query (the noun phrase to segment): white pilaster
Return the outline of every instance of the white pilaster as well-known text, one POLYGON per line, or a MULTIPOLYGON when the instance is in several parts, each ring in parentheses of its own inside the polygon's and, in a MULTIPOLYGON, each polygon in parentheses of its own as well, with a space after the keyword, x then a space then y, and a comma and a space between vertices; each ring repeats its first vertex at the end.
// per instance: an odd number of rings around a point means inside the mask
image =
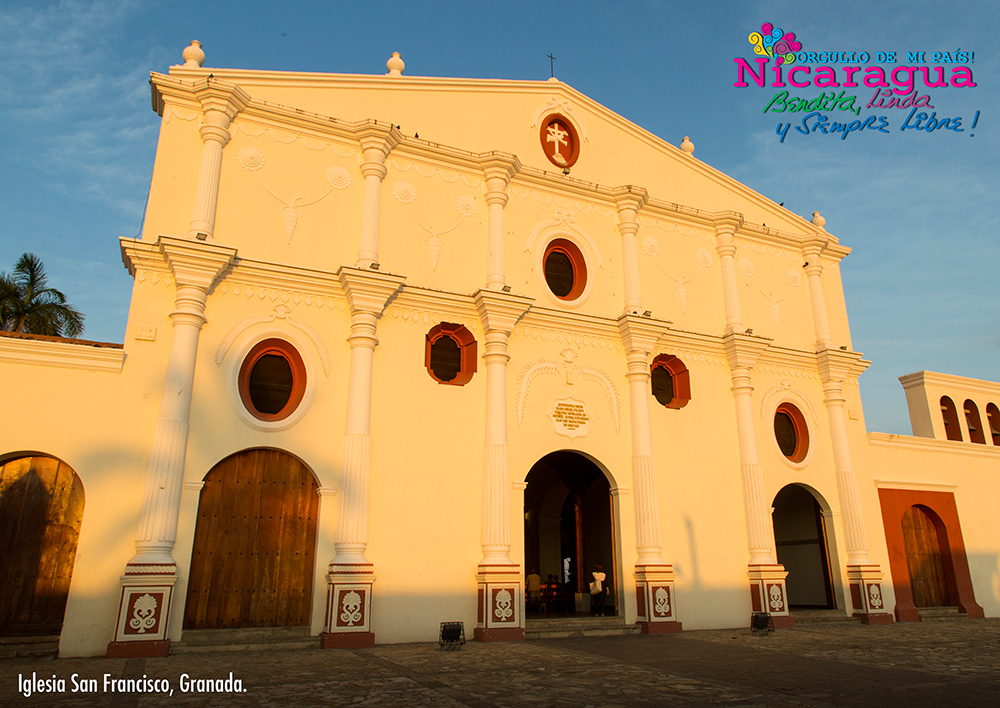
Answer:
POLYGON ((403 137, 391 124, 373 121, 369 121, 356 132, 360 143, 363 160, 360 167, 364 180, 360 241, 356 267, 367 268, 378 262, 381 183, 388 172, 384 162, 390 152, 403 137))
POLYGON ((803 250, 804 260, 804 269, 807 276, 816 340, 815 344, 817 352, 828 348, 832 345, 821 279, 823 268, 820 258, 824 243, 821 239, 816 239, 806 244, 803 250))
POLYGON ((320 642, 324 648, 343 648, 369 646, 375 644, 370 619, 374 568, 364 555, 367 545, 371 442, 370 435, 373 356, 378 340, 376 334, 377 322, 388 301, 403 285, 404 277, 374 271, 343 266, 337 273, 351 309, 351 332, 348 338, 351 348, 351 360, 348 384, 346 417, 341 463, 342 476, 338 491, 338 519, 334 543, 336 554, 329 567, 327 625, 320 642))
POLYGON ((638 212, 646 202, 648 197, 646 190, 638 187, 626 186, 616 188, 613 192, 615 197, 618 217, 618 229, 622 239, 622 251, 625 300, 623 314, 630 315, 638 315, 643 313, 638 263, 636 237, 638 226, 637 218, 638 212))
POLYGON ((250 103, 250 97, 237 86, 209 77, 195 87, 194 92, 201 103, 204 115, 204 123, 199 130, 204 144, 188 236, 193 239, 213 241, 214 231, 218 193, 220 181, 223 149, 230 139, 229 127, 236 115, 250 103))
POLYGON ((204 315, 207 294, 218 276, 229 266, 236 254, 235 249, 161 235, 158 245, 173 274, 176 286, 175 309, 170 314, 172 325, 171 343, 163 385, 159 415, 154 428, 147 469, 144 498, 135 538, 136 553, 126 566, 116 635, 108 650, 108 656, 161 656, 167 649, 166 631, 176 567, 172 554, 177 532, 195 367, 200 329, 206 320, 204 315), (156 598, 155 624, 141 632, 129 631, 134 602, 144 594, 156 598))
POLYGON ((486 289, 501 291, 505 284, 505 267, 504 208, 508 198, 506 190, 510 179, 520 170, 521 164, 516 156, 494 151, 481 161, 486 185, 485 199, 489 210, 488 235, 488 255, 486 289))
POLYGON ((715 226, 717 245, 716 249, 719 256, 722 277, 725 314, 725 333, 744 331, 741 314, 735 270, 734 257, 736 250, 734 239, 735 232, 742 224, 742 218, 734 217, 728 217, 716 221, 715 226))
POLYGON ((676 604, 674 594, 674 573, 671 565, 663 561, 657 476, 649 412, 650 376, 648 357, 668 323, 628 314, 618 317, 618 325, 626 353, 627 369, 626 377, 629 383, 630 417, 632 452, 633 495, 635 515, 637 559, 635 569, 639 607, 639 623, 644 633, 680 632, 682 625, 677 621, 676 604))
POLYGON ((523 618, 520 612, 508 613, 508 599, 521 606, 521 570, 519 565, 510 559, 510 506, 511 486, 508 459, 506 366, 508 361, 507 340, 517 322, 531 306, 531 298, 482 289, 476 292, 474 296, 485 334, 485 352, 483 356, 486 365, 487 389, 483 476, 481 538, 483 557, 478 566, 477 579, 480 606, 475 638, 488 641, 524 639, 523 618))

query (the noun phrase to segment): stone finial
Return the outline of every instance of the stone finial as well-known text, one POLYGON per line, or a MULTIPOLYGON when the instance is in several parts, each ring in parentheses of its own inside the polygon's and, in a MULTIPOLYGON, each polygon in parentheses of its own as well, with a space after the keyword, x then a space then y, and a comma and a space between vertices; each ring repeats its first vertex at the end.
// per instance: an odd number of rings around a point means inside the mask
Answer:
POLYGON ((820 212, 814 211, 812 215, 811 223, 816 226, 820 228, 824 228, 826 222, 825 218, 821 216, 820 212))
POLYGON ((205 54, 201 47, 202 47, 201 41, 193 40, 188 47, 183 50, 182 55, 185 61, 183 66, 197 68, 203 66, 205 59, 205 54))
POLYGON ((693 156, 695 148, 694 144, 690 140, 688 136, 685 136, 680 146, 680 149, 689 156, 693 156))
POLYGON ((386 66, 388 70, 387 76, 397 77, 402 76, 402 73, 405 68, 405 64, 402 59, 399 52, 393 52, 392 55, 386 63, 386 66))

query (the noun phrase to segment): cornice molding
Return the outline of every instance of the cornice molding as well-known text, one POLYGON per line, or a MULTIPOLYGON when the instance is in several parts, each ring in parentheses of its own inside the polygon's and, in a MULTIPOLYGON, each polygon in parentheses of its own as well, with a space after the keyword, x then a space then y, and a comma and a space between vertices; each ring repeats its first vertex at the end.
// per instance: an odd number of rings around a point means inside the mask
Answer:
POLYGON ((899 377, 900 382, 905 390, 927 385, 955 390, 960 390, 966 393, 983 393, 1000 397, 1000 383, 989 381, 929 371, 924 370, 899 377))
POLYGON ((531 309, 534 299, 529 297, 516 295, 485 289, 479 289, 473 296, 476 308, 483 325, 484 331, 502 331, 510 334, 516 325, 527 312, 531 309))
POLYGON ((377 271, 341 265, 336 274, 346 295, 352 313, 365 312, 380 315, 390 300, 400 289, 404 283, 406 277, 377 271))
POLYGON ((878 447, 895 448, 926 452, 937 452, 954 455, 954 454, 1000 460, 1000 447, 969 442, 944 440, 875 432, 869 432, 868 436, 869 444, 878 447))
POLYGON ((237 253, 235 248, 194 240, 160 235, 157 244, 168 264, 178 286, 191 286, 208 291, 222 272, 231 264, 237 253))
POLYGON ((529 330, 524 334, 533 335, 533 330, 541 332, 542 336, 549 335, 553 341, 572 343, 578 338, 585 344, 589 338, 603 340, 614 348, 622 347, 616 320, 576 312, 557 310, 534 306, 523 317, 514 331, 515 336, 524 330, 529 330))
POLYGON ((5 363, 30 365, 111 373, 121 373, 125 356, 124 349, 116 347, 96 347, 91 344, 45 341, 5 337, 0 337, 0 362, 5 363))
POLYGON ((755 365, 763 352, 770 346, 771 339, 735 332, 731 332, 723 337, 724 346, 727 360, 731 368, 745 368, 752 369, 755 365))

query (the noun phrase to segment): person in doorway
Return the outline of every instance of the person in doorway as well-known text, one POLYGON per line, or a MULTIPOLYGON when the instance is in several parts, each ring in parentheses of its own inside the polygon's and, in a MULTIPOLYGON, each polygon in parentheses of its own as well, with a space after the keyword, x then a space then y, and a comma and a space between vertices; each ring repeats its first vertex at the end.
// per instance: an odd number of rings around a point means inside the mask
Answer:
POLYGON ((530 573, 526 576, 526 585, 528 593, 528 606, 533 609, 538 607, 540 603, 541 591, 541 578, 535 569, 531 569, 530 573))
POLYGON ((598 616, 605 616, 606 612, 606 596, 609 590, 605 585, 606 576, 602 564, 598 563, 595 566, 595 570, 592 574, 593 580, 590 587, 592 612, 598 616))

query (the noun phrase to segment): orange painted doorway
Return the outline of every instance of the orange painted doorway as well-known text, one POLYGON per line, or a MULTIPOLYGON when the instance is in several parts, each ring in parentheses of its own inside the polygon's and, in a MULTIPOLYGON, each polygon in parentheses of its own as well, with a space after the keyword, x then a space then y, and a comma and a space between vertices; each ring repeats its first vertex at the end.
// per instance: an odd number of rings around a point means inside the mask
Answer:
POLYGON ((295 457, 274 449, 253 449, 234 454, 217 464, 207 475, 200 496, 184 619, 184 629, 304 626, 310 622, 318 508, 317 484, 310 470, 295 457))

